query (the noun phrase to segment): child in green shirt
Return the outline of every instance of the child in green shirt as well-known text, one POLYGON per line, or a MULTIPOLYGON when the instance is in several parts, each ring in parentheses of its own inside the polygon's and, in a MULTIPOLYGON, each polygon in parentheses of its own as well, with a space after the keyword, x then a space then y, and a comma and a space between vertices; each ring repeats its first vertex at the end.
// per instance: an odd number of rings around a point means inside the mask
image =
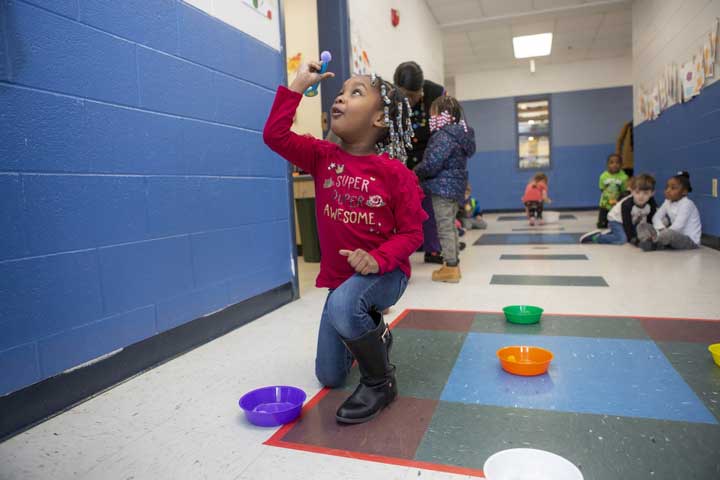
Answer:
POLYGON ((607 228, 608 224, 607 216, 610 209, 615 205, 627 188, 628 175, 621 170, 622 160, 619 154, 615 153, 608 156, 607 163, 607 170, 602 173, 599 180, 599 187, 601 191, 600 204, 599 202, 600 209, 598 218, 597 227, 602 229, 607 228))

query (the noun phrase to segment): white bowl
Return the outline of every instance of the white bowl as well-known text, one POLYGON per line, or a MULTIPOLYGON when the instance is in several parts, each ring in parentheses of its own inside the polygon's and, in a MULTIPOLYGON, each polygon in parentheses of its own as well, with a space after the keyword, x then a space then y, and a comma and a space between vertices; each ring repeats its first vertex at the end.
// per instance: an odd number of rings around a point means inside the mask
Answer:
POLYGON ((583 475, 575 465, 561 456, 543 450, 524 448, 518 448, 497 452, 488 458, 483 467, 484 474, 487 480, 583 480, 583 475))
POLYGON ((544 219, 546 223, 555 223, 559 222, 560 218, 560 214, 559 212, 551 211, 546 211, 544 212, 543 213, 543 221, 544 219))

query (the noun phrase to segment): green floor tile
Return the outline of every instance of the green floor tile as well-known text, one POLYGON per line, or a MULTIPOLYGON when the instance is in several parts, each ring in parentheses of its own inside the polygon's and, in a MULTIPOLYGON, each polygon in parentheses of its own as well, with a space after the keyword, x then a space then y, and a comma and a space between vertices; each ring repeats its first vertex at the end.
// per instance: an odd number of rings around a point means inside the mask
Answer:
POLYGON ((585 480, 634 480, 647 479, 660 480, 717 479, 720 472, 720 426, 633 418, 494 407, 440 402, 427 431, 416 453, 415 460, 477 469, 481 469, 488 456, 501 450, 513 448, 537 448, 553 452, 566 458, 582 470, 585 480))
POLYGON ((608 287, 607 282, 600 276, 577 276, 569 275, 565 276, 555 275, 493 275, 489 284, 504 285, 546 286, 571 286, 594 287, 608 287))
POLYGON ((586 337, 611 338, 650 339, 638 320, 630 318, 566 316, 542 315, 540 323, 532 325, 520 325, 507 322, 503 314, 477 314, 470 331, 482 333, 507 333, 586 337))
MULTIPOLYGON (((391 362, 396 365, 396 372, 399 395, 418 398, 439 399, 465 339, 466 333, 407 329, 394 329, 394 342, 391 354, 391 362)), ((358 369, 354 368, 349 375, 345 388, 354 389, 359 379, 358 369)))
POLYGON ((707 348, 707 344, 683 342, 667 342, 657 341, 658 345, 675 369, 714 415, 720 422, 720 367, 715 365, 707 348))

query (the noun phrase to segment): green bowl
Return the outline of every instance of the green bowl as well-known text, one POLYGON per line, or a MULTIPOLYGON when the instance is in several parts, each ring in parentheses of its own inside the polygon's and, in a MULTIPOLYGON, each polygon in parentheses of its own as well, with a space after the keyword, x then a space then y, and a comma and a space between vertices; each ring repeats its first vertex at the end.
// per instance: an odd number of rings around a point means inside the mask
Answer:
POLYGON ((541 308, 536 306, 522 305, 515 305, 502 308, 508 322, 516 324, 534 324, 539 322, 544 310, 541 308))

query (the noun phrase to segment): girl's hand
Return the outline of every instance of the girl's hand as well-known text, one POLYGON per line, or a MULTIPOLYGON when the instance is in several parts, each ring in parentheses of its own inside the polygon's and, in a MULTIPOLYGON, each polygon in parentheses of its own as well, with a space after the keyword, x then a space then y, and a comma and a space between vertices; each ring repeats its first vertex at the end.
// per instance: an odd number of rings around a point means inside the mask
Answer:
POLYGON ((365 275, 378 273, 379 269, 379 265, 372 255, 361 249, 357 249, 353 251, 341 249, 339 251, 340 255, 347 257, 349 264, 354 268, 356 272, 365 275))
POLYGON ((321 63, 317 61, 310 61, 310 62, 302 64, 299 68, 296 76, 289 88, 289 89, 298 93, 304 93, 307 88, 316 83, 327 78, 334 77, 334 73, 328 72, 321 74, 319 73, 322 67, 321 63))

